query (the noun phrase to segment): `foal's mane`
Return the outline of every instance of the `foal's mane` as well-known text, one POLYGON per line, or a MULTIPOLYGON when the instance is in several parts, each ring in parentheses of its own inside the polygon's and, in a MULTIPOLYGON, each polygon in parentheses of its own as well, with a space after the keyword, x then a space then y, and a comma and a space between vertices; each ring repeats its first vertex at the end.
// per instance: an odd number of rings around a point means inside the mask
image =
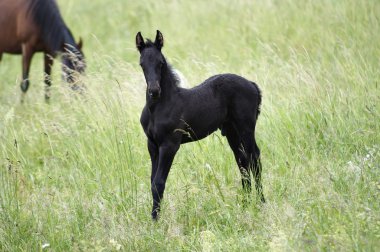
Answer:
POLYGON ((34 21, 40 30, 41 36, 51 52, 50 53, 54 54, 59 51, 63 51, 63 42, 71 45, 75 45, 75 42, 71 32, 66 25, 63 20, 60 13, 56 0, 30 0, 28 8, 28 14, 32 16, 34 21))
MULTIPOLYGON (((163 72, 164 76, 161 77, 165 78, 165 81, 177 87, 181 86, 180 85, 180 79, 178 75, 174 72, 173 68, 167 61, 164 55, 162 54, 165 63, 164 66, 163 72)), ((146 39, 145 46, 147 48, 151 47, 155 47, 155 44, 150 39, 146 39)))

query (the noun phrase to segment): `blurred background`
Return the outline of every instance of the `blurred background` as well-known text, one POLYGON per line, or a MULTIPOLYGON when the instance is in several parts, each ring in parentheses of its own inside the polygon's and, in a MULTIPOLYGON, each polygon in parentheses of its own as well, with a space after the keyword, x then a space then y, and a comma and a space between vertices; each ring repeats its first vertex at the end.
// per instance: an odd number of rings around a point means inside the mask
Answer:
POLYGON ((379 115, 380 1, 274 1, 225 0, 221 1, 180 0, 144 1, 58 0, 62 16, 76 39, 83 37, 87 68, 86 75, 80 79, 87 86, 84 95, 73 92, 61 79, 60 59, 54 62, 51 104, 44 103, 43 54, 36 54, 33 59, 30 76, 31 84, 24 104, 20 104, 21 57, 4 54, 0 66, 0 224, 0 250, 103 251, 123 250, 128 251, 211 251, 358 250, 375 251, 379 249, 380 137, 379 115), (227 142, 218 132, 199 142, 183 146, 177 155, 167 182, 162 217, 159 223, 153 224, 150 219, 150 162, 146 146, 146 139, 139 123, 139 117, 145 102, 145 81, 139 65, 139 54, 135 47, 135 35, 140 30, 144 37, 153 39, 158 28, 163 34, 165 42, 163 52, 167 59, 184 77, 187 87, 193 87, 214 74, 230 72, 238 74, 258 83, 263 93, 263 102, 256 133, 262 155, 264 192, 268 202, 261 207, 254 194, 248 207, 243 207, 239 172, 227 142))

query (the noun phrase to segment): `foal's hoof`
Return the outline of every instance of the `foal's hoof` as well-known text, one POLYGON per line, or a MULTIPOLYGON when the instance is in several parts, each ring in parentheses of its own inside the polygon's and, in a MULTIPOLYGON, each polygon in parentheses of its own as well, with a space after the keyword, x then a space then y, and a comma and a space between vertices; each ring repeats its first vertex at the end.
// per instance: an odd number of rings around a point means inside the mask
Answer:
POLYGON ((153 210, 151 214, 153 222, 154 221, 158 221, 159 217, 159 212, 157 210, 153 210))
POLYGON ((265 203, 266 201, 263 194, 262 196, 261 194, 260 201, 261 199, 261 203, 265 203))

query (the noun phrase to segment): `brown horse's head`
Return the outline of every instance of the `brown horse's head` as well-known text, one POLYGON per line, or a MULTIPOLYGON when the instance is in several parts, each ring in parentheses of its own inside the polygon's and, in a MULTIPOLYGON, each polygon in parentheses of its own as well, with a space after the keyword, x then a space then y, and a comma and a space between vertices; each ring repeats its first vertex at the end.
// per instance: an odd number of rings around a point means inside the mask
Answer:
POLYGON ((63 79, 66 81, 70 83, 75 83, 77 79, 76 77, 78 73, 80 74, 84 73, 84 72, 86 68, 86 64, 82 50, 83 42, 81 38, 80 38, 78 43, 72 44, 65 44, 64 47, 64 51, 62 55, 62 59, 63 79))

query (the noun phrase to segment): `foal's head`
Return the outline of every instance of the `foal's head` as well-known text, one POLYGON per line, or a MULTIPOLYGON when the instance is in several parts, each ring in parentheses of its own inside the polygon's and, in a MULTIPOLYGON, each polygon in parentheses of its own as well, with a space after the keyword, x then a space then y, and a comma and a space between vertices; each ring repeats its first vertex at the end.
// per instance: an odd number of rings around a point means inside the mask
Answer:
POLYGON ((158 99, 161 94, 161 86, 160 86, 162 75, 162 69, 166 62, 164 57, 161 52, 161 49, 163 46, 164 41, 161 33, 158 29, 154 43, 149 40, 148 39, 146 43, 140 32, 137 33, 136 38, 136 46, 140 53, 140 67, 141 65, 146 80, 147 86, 147 90, 148 94, 151 99, 158 99))

